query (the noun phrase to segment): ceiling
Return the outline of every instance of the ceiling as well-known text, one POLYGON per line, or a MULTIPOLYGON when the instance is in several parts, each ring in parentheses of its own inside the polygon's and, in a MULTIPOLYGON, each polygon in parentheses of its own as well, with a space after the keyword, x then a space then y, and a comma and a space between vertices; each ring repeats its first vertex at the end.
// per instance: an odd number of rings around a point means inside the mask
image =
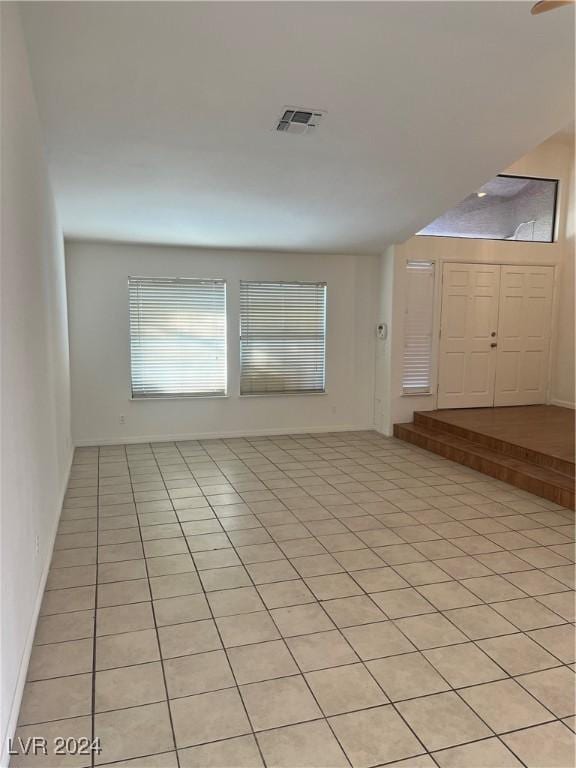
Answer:
POLYGON ((573 7, 534 17, 529 14, 531 2, 45 2, 20 4, 59 212, 67 237, 246 248, 335 252, 379 252, 389 243, 402 241, 573 119, 574 68, 573 7), (316 133, 298 136, 271 130, 286 104, 327 111, 316 133))

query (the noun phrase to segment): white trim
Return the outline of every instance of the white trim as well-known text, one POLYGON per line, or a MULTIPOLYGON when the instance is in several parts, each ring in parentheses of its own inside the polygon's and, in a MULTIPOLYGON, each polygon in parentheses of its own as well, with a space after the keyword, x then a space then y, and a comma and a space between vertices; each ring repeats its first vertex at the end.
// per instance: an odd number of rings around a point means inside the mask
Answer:
MULTIPOLYGON (((559 282, 561 274, 561 263, 553 265, 552 302, 550 324, 550 339, 547 364, 546 404, 551 404, 551 392, 553 387, 554 371, 554 365, 557 357, 557 353, 559 332, 559 314, 560 310, 559 287, 559 282)), ((558 202, 557 207, 559 212, 560 206, 558 202)), ((575 407, 566 405, 565 407, 575 407)), ((557 226, 558 222, 554 225, 557 226)))
POLYGON ((40 610, 45 590, 46 583, 52 559, 54 546, 62 509, 71 471, 74 452, 74 447, 70 452, 67 471, 64 477, 64 482, 60 489, 58 514, 50 538, 50 546, 39 583, 32 616, 29 626, 23 653, 22 654, 16 684, 11 703, 0 760, 0 768, 7 768, 9 764, 8 741, 13 737, 16 730, 28 668, 40 610))
POLYGON ((572 409, 576 409, 576 403, 568 401, 552 398, 548 401, 550 405, 572 409))
MULTIPOLYGON (((437 255, 419 259, 413 256, 405 257, 406 261, 427 260, 443 263, 445 262, 456 263, 482 265, 507 266, 559 266, 561 263, 561 256, 553 254, 549 259, 542 259, 531 261, 525 261, 523 257, 515 256, 507 258, 503 256, 494 257, 478 255, 472 260, 466 258, 466 254, 459 253, 458 255, 437 255)), ((522 245, 530 243, 532 241, 507 241, 514 242, 518 245, 522 245)), ((552 245, 555 243, 539 243, 535 242, 536 245, 552 245)), ((440 239, 442 236, 432 236, 436 239, 440 239)), ((461 240, 472 240, 469 238, 461 238, 461 240)), ((450 240, 459 238, 446 238, 450 240)), ((503 241, 493 241, 496 242, 505 242, 503 241)))
POLYGON ((75 447, 89 447, 105 445, 120 445, 136 443, 163 442, 218 439, 251 438, 286 435, 308 435, 330 433, 362 431, 376 431, 374 424, 356 425, 312 426, 307 425, 299 428, 263 429, 252 432, 246 430, 197 433, 171 434, 96 439, 75 441, 75 447))

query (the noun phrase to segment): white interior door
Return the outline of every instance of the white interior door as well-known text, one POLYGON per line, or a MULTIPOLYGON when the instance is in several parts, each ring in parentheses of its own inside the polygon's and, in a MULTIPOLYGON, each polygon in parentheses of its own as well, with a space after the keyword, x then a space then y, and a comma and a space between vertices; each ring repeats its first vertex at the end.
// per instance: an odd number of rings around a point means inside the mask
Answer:
POLYGON ((440 349, 439 361, 438 408, 491 407, 494 403, 495 374, 497 355, 496 337, 498 324, 498 309, 500 274, 500 267, 495 265, 448 264, 444 265, 443 276, 440 349))
POLYGON ((548 379, 553 287, 553 267, 501 266, 501 278, 497 357, 494 404, 498 406, 527 405, 545 402, 548 379))

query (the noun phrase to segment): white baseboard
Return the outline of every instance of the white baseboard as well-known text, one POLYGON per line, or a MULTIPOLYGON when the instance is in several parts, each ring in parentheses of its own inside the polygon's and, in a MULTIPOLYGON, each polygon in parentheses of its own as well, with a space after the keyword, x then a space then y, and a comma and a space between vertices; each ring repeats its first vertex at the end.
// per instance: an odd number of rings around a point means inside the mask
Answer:
POLYGON ((24 649, 21 659, 16 686, 13 695, 0 758, 0 768, 8 768, 10 757, 8 753, 9 740, 13 738, 16 728, 34 639, 36 628, 54 548, 55 540, 59 523, 65 495, 69 480, 73 457, 73 447, 68 460, 68 467, 63 484, 60 489, 58 514, 51 534, 48 555, 46 559, 39 584, 33 611, 28 630, 24 649))
POLYGON ((376 431, 374 425, 363 425, 303 426, 299 428, 261 429, 252 431, 248 430, 234 431, 222 431, 198 433, 169 434, 138 436, 124 436, 120 437, 84 440, 75 440, 75 447, 90 447, 100 445, 118 445, 140 443, 219 439, 249 438, 285 435, 331 433, 357 431, 376 431))
POLYGON ((551 399, 548 404, 571 409, 576 409, 576 403, 557 399, 551 399))

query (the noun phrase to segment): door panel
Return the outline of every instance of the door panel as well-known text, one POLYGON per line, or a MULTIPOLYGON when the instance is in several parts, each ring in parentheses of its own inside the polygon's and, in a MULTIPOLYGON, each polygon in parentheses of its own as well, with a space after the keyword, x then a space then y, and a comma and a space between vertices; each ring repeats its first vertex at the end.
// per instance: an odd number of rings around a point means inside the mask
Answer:
POLYGON ((546 402, 548 371, 553 284, 553 267, 501 266, 501 279, 496 378, 494 404, 498 406, 526 405, 546 402))
POLYGON ((497 347, 490 346, 497 340, 491 335, 497 331, 500 266, 490 265, 444 264, 443 276, 441 330, 439 368, 438 408, 489 407, 493 405, 497 347))

